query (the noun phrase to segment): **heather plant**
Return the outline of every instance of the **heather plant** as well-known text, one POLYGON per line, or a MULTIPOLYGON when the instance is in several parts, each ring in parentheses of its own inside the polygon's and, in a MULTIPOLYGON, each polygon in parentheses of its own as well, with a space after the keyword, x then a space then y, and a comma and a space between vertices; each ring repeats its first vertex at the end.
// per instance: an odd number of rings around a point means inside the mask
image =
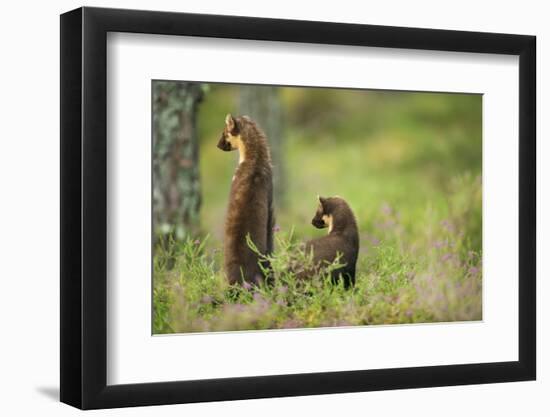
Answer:
MULTIPOLYGON (((358 223, 370 226, 361 228, 361 250, 357 266, 357 281, 354 288, 347 290, 340 284, 332 284, 329 271, 341 266, 338 259, 318 273, 302 280, 296 278, 296 271, 311 267, 311 254, 305 253, 300 240, 292 230, 276 232, 276 251, 267 258, 271 266, 269 283, 229 285, 222 274, 222 250, 208 246, 208 235, 202 239, 189 238, 180 243, 168 240, 155 247, 154 276, 154 333, 278 329, 482 320, 481 187, 481 178, 465 175, 454 179, 449 186, 451 191, 444 210, 435 210, 428 204, 420 218, 404 219, 399 209, 383 203, 370 221, 358 223)), ((254 243, 249 241, 249 246, 255 251, 254 243)))

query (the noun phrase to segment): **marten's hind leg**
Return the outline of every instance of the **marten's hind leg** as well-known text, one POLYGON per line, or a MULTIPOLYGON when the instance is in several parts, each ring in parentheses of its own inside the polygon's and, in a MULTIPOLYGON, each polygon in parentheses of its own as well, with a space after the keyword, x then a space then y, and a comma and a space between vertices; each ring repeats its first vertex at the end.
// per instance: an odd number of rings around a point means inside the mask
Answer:
POLYGON ((243 271, 242 266, 236 263, 231 263, 233 264, 226 265, 225 270, 226 273, 226 277, 230 285, 234 285, 234 284, 243 282, 243 271))

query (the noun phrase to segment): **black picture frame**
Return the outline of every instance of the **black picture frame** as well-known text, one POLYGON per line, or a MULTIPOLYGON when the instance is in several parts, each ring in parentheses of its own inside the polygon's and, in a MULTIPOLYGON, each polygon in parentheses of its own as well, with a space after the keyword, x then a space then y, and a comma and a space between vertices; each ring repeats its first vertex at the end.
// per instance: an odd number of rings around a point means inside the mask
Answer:
POLYGON ((61 309, 61 401, 82 409, 105 408, 351 392, 534 380, 536 376, 536 145, 535 139, 536 77, 536 38, 531 36, 288 20, 83 7, 61 15, 61 309), (516 55, 519 59, 519 291, 519 361, 505 362, 248 377, 107 386, 107 303, 107 182, 106 41, 108 32, 121 32, 344 45, 516 55))

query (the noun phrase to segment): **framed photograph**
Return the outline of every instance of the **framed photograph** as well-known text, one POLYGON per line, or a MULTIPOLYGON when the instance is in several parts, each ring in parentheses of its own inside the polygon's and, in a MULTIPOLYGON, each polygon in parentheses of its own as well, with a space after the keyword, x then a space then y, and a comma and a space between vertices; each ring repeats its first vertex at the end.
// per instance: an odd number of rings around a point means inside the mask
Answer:
POLYGON ((536 246, 535 41, 533 36, 83 7, 61 15, 61 401, 82 409, 105 408, 532 380, 536 378, 535 251, 536 246))

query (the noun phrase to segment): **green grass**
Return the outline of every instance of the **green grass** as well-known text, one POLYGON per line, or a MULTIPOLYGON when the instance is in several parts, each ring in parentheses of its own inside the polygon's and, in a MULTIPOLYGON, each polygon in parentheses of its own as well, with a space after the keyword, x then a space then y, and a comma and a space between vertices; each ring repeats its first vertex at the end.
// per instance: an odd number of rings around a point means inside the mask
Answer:
POLYGON ((194 240, 190 238, 182 243, 173 242, 156 248, 154 271, 154 333, 163 333, 318 327, 475 320, 481 320, 482 279, 481 274, 481 251, 475 250, 470 238, 471 214, 477 208, 463 202, 480 205, 480 179, 466 177, 455 181, 453 199, 449 200, 447 210, 452 216, 440 217, 431 209, 427 208, 422 218, 417 219, 420 224, 408 227, 393 208, 383 205, 372 220, 372 227, 361 235, 361 252, 358 263, 356 287, 347 291, 340 285, 332 285, 326 272, 303 281, 297 280, 292 270, 295 264, 307 264, 307 257, 300 249, 300 239, 290 232, 283 231, 276 234, 277 251, 271 259, 275 278, 275 284, 256 287, 228 286, 220 269, 222 254, 220 250, 207 250, 208 240, 194 240))
POLYGON ((199 113, 201 174, 203 192, 202 233, 181 242, 169 242, 155 248, 154 265, 154 333, 192 332, 356 325, 478 320, 482 319, 482 271, 481 97, 472 95, 342 91, 324 90, 283 89, 282 95, 285 111, 285 162, 289 179, 285 196, 286 205, 277 207, 276 218, 281 231, 277 233, 274 259, 275 285, 247 288, 228 286, 221 269, 223 225, 229 189, 237 156, 219 151, 216 146, 226 112, 238 113, 235 105, 237 89, 231 86, 211 86, 199 113), (299 249, 300 243, 327 232, 312 228, 310 221, 316 209, 316 194, 327 196, 340 195, 348 201, 356 215, 360 232, 360 249, 355 287, 350 291, 327 283, 327 275, 314 276, 305 282, 298 282, 291 271, 293 263, 305 256, 299 249))

